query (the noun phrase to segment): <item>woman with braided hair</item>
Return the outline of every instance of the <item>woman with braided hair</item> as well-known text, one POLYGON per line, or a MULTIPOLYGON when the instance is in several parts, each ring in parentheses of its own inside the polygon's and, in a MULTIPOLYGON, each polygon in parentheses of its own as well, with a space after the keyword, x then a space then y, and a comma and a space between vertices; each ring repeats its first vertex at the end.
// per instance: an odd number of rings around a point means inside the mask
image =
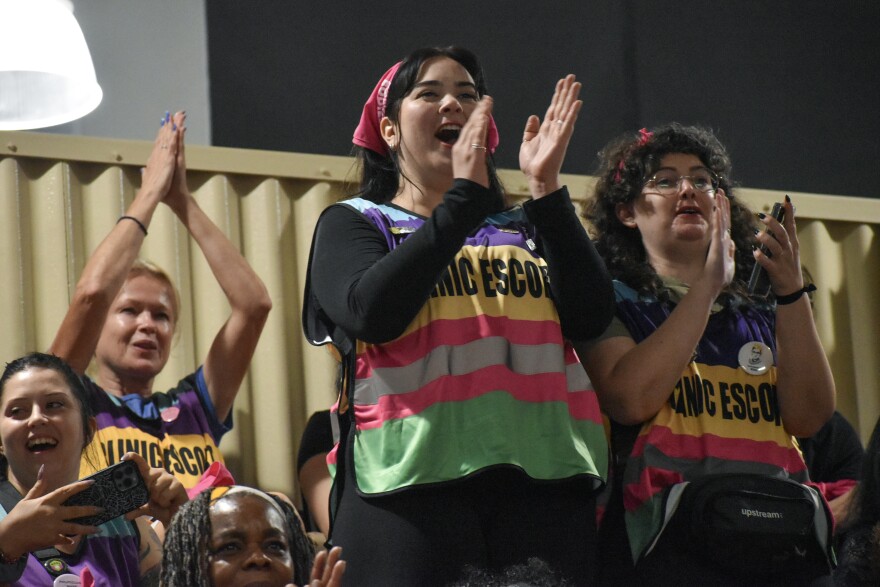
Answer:
POLYGON ((206 489, 180 509, 168 529, 164 542, 161 581, 162 587, 228 587, 257 584, 267 587, 309 586, 314 587, 339 587, 346 564, 340 560, 341 549, 337 548, 329 553, 323 551, 316 556, 298 515, 287 500, 245 485, 206 489))

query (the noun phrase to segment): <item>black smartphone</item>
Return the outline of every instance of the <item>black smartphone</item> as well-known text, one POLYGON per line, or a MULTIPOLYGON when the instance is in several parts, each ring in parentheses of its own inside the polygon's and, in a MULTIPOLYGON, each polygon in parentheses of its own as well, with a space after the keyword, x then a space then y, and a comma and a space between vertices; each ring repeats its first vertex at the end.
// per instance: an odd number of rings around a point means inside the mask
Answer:
MULTIPOLYGON (((770 294, 770 285, 769 280, 763 267, 756 262, 750 277, 748 289, 750 294, 766 297, 770 294)), ((784 208, 782 203, 778 202, 774 204, 770 215, 779 222, 783 222, 784 216, 784 208)), ((761 250, 764 254, 769 256, 770 254, 767 248, 762 245, 761 250)))
POLYGON ((149 491, 136 463, 129 461, 121 461, 87 477, 95 481, 91 486, 67 499, 62 505, 66 506, 83 505, 93 505, 102 507, 106 510, 99 514, 72 519, 68 521, 80 524, 97 526, 107 521, 136 509, 149 501, 149 491))

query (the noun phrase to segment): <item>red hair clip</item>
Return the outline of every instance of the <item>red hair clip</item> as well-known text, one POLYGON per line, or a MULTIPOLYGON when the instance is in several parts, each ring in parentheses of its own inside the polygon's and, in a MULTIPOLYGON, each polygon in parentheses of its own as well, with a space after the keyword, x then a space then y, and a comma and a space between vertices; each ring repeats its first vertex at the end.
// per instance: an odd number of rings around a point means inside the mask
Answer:
MULTIPOLYGON (((630 148, 619 162, 614 177, 614 183, 620 183, 622 180, 622 173, 625 171, 626 159, 632 151, 634 149, 630 148)), ((649 131, 645 128, 639 129, 639 139, 635 142, 635 147, 641 147, 645 145, 653 138, 654 134, 653 132, 649 131)))

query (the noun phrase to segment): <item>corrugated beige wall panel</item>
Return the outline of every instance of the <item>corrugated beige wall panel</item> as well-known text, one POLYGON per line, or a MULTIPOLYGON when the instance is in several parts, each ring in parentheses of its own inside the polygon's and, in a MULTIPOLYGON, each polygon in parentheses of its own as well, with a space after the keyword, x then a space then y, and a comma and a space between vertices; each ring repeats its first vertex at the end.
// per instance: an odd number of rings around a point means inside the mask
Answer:
MULTIPOLYGON (((315 347, 307 343, 302 335, 301 318, 302 302, 298 306, 296 319, 293 323, 298 330, 297 336, 302 345, 304 390, 308 413, 329 408, 335 400, 335 381, 337 373, 337 363, 326 346, 315 347)), ((295 202, 296 213, 294 231, 299 262, 297 269, 298 291, 301 296, 305 286, 308 256, 312 237, 317 220, 323 210, 330 205, 344 198, 343 185, 339 183, 320 182, 315 184, 295 202)))
POLYGON ((21 190, 22 183, 27 184, 27 178, 22 179, 19 161, 11 158, 0 159, 0 252, 0 273, 3 277, 4 286, 0 288, 0 312, 4 331, 0 339, 0 364, 21 355, 26 349, 33 348, 33 338, 30 319, 33 313, 29 309, 28 299, 31 289, 31 269, 29 244, 23 240, 22 209, 24 196, 21 190))
MULTIPOLYGON (((25 196, 21 219, 21 229, 23 240, 29 243, 30 263, 39 270, 33 272, 31 303, 34 329, 34 348, 25 350, 46 350, 51 343, 68 305, 68 201, 69 186, 67 164, 59 162, 48 164, 44 162, 27 161, 22 164, 23 176, 27 177, 27 184, 22 184, 22 192, 25 196)), ((78 191, 78 184, 74 189, 78 191)))
POLYGON ((849 315, 840 315, 840 323, 852 325, 853 352, 852 363, 854 367, 856 397, 855 416, 864 441, 867 441, 880 413, 880 292, 880 224, 874 226, 857 225, 852 228, 844 243, 844 251, 847 262, 847 281, 849 297, 849 315))
MULTIPOLYGON (((262 335, 249 372, 250 383, 249 400, 253 421, 248 424, 252 434, 242 441, 241 448, 247 471, 252 470, 253 478, 260 486, 271 490, 290 491, 295 485, 295 459, 294 446, 298 439, 303 416, 301 395, 296 391, 297 368, 290 369, 299 362, 288 341, 290 326, 284 318, 285 309, 293 293, 287 285, 283 270, 284 252, 279 244, 283 237, 285 223, 278 221, 290 215, 289 198, 275 177, 262 180, 243 195, 242 207, 245 238, 243 251, 254 269, 264 282, 273 300, 273 307, 262 335)), ((248 184, 257 178, 247 178, 248 184)))
POLYGON ((838 409, 852 421, 854 415, 856 386, 852 360, 853 354, 852 341, 849 330, 841 319, 847 316, 849 300, 846 281, 846 261, 841 244, 847 228, 847 223, 840 223, 803 220, 798 223, 799 241, 801 245, 801 261, 810 270, 818 290, 813 294, 814 318, 835 378, 835 384, 838 391, 838 409))

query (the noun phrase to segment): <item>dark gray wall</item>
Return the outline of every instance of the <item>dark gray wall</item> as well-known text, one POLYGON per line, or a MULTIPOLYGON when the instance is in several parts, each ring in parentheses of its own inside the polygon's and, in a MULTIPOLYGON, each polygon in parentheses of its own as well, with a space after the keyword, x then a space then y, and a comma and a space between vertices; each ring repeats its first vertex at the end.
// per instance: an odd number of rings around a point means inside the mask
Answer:
POLYGON ((748 187, 879 197, 877 163, 880 158, 880 3, 818 0, 700 1, 631 0, 599 2, 551 0, 436 1, 298 2, 287 0, 209 0, 207 10, 213 144, 218 145, 341 155, 350 153, 350 138, 366 97, 384 70, 411 50, 424 45, 460 44, 478 53, 487 72, 502 142, 496 157, 501 167, 515 167, 522 127, 528 114, 544 112, 556 78, 573 71, 584 84, 584 106, 563 171, 589 174, 594 168, 596 151, 618 134, 673 121, 711 126, 733 154, 735 180, 748 187))

